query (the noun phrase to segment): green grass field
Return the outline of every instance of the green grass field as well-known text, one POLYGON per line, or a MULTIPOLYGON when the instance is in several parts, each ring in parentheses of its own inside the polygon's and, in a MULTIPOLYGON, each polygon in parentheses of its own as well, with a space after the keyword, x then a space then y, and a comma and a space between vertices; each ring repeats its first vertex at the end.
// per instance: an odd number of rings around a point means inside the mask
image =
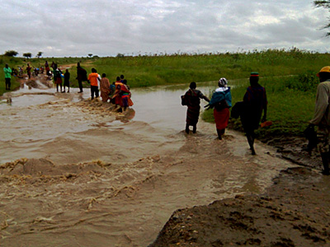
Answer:
MULTIPOLYGON (((61 66, 70 65, 71 83, 73 87, 77 87, 76 74, 76 65, 78 61, 89 73, 92 67, 96 68, 99 74, 106 73, 111 83, 121 74, 125 75, 131 88, 173 84, 188 84, 192 81, 201 82, 216 81, 221 77, 226 77, 230 85, 234 86, 232 90, 233 103, 241 101, 248 85, 247 79, 252 71, 258 71, 260 75, 260 84, 266 88, 268 99, 268 120, 274 121, 271 127, 259 130, 260 135, 301 135, 302 131, 307 125, 313 114, 315 97, 318 80, 316 73, 324 66, 329 65, 330 55, 303 51, 294 48, 290 50, 274 50, 254 51, 242 53, 208 54, 180 54, 157 56, 114 57, 94 58, 35 58, 26 60, 22 58, 16 58, 0 56, 0 66, 4 67, 7 62, 11 68, 21 66, 25 68, 28 61, 33 67, 43 66, 46 60, 50 65, 53 61, 61 66)), ((0 96, 5 92, 5 87, 3 70, 1 68, 0 73, 1 82, 0 87, 0 96)), ((204 112, 203 117, 206 121, 214 122, 212 110, 204 112)), ((239 121, 233 121, 233 126, 240 127, 239 121)), ((13 89, 19 85, 12 78, 13 89)))

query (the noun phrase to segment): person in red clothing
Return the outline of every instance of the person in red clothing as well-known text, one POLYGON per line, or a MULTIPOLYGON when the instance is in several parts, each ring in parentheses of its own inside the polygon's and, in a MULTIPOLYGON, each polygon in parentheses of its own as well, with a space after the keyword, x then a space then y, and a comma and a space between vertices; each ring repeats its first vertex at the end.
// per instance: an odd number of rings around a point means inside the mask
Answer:
POLYGON ((124 84, 120 81, 120 77, 118 77, 116 78, 115 87, 115 92, 113 96, 112 97, 114 103, 116 104, 117 108, 120 108, 122 105, 121 92, 122 84, 124 84))
POLYGON ((90 82, 91 88, 91 98, 93 101, 94 97, 94 93, 96 98, 100 97, 99 96, 98 84, 98 80, 100 79, 96 69, 94 68, 91 69, 92 73, 89 74, 88 79, 89 84, 90 82))
MULTIPOLYGON (((118 111, 125 112, 128 107, 133 105, 133 103, 130 99, 131 93, 130 95, 130 91, 127 85, 124 83, 120 81, 120 77, 117 77, 115 84, 115 92, 113 96, 112 97, 112 101, 116 104, 116 108, 115 111, 118 111)), ((124 82, 126 81, 127 82, 125 79, 124 82)))

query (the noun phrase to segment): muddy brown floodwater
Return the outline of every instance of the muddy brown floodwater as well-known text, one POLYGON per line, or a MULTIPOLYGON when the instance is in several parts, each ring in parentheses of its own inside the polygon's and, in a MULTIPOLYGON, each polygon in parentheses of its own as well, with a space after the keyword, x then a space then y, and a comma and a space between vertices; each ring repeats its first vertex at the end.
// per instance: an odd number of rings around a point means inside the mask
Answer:
POLYGON ((184 93, 186 87, 158 87, 147 89, 137 89, 132 92, 133 108, 123 117, 111 111, 111 105, 89 100, 88 88, 82 96, 73 88, 70 93, 55 93, 55 88, 24 88, 4 96, 13 100, 9 105, 4 101, 0 105, 0 147, 1 153, 0 200, 0 246, 146 246, 152 243, 171 215, 177 209, 209 204, 216 200, 233 198, 237 195, 250 195, 263 193, 272 183, 272 179, 279 175, 280 170, 296 166, 278 157, 276 150, 257 141, 256 150, 258 155, 251 156, 244 136, 240 133, 228 130, 223 141, 216 140, 215 125, 199 121, 197 134, 186 135, 183 130, 185 122, 185 107, 180 106, 180 95, 184 93))

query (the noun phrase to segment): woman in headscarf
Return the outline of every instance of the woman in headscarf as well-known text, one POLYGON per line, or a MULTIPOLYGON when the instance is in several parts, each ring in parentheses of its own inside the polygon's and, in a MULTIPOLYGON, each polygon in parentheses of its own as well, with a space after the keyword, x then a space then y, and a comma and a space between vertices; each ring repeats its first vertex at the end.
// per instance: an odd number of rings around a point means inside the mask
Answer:
POLYGON ((221 140, 225 132, 225 128, 227 127, 230 114, 229 109, 232 105, 232 98, 230 90, 230 87, 227 86, 228 82, 227 82, 226 78, 221 78, 218 82, 218 87, 213 94, 211 99, 209 103, 209 107, 214 109, 214 117, 216 124, 216 128, 219 140, 220 139, 221 140))
POLYGON ((196 133, 197 128, 196 126, 199 118, 200 110, 200 97, 208 102, 210 102, 208 98, 202 94, 202 92, 196 89, 196 83, 191 81, 190 85, 190 89, 185 93, 184 97, 187 103, 188 109, 187 108, 186 126, 185 130, 188 135, 189 133, 189 126, 193 126, 193 133, 196 133))
POLYGON ((244 105, 244 109, 241 115, 241 119, 247 139, 253 156, 256 154, 254 147, 254 143, 255 135, 254 130, 258 129, 263 111, 264 111, 262 122, 266 122, 267 110, 267 100, 265 88, 259 84, 259 76, 258 72, 252 72, 250 76, 250 86, 248 87, 243 99, 244 105))

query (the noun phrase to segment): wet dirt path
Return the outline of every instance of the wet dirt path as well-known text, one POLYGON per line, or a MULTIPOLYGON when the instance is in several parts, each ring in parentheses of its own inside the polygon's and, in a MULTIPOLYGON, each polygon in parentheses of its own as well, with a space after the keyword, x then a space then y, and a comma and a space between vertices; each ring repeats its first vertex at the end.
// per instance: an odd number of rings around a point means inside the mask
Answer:
POLYGON ((0 104, 1 140, 0 144, 1 156, 0 181, 2 189, 0 193, 0 246, 146 246, 152 242, 175 209, 207 204, 215 200, 233 197, 238 194, 262 193, 270 184, 273 178, 278 175, 279 171, 293 165, 277 157, 276 151, 257 142, 256 148, 258 156, 251 156, 244 136, 234 131, 228 131, 223 141, 217 140, 214 125, 199 121, 197 135, 186 135, 183 131, 185 109, 177 104, 175 100, 169 101, 167 97, 177 98, 182 92, 177 90, 169 91, 165 90, 137 91, 132 95, 135 105, 125 118, 108 110, 110 105, 87 101, 88 93, 81 95, 73 91, 69 94, 54 94, 54 89, 22 91, 12 95, 12 106, 0 104), (164 100, 164 103, 155 104, 150 108, 150 99, 154 97, 164 100), (157 109, 162 114, 154 114, 157 109))

